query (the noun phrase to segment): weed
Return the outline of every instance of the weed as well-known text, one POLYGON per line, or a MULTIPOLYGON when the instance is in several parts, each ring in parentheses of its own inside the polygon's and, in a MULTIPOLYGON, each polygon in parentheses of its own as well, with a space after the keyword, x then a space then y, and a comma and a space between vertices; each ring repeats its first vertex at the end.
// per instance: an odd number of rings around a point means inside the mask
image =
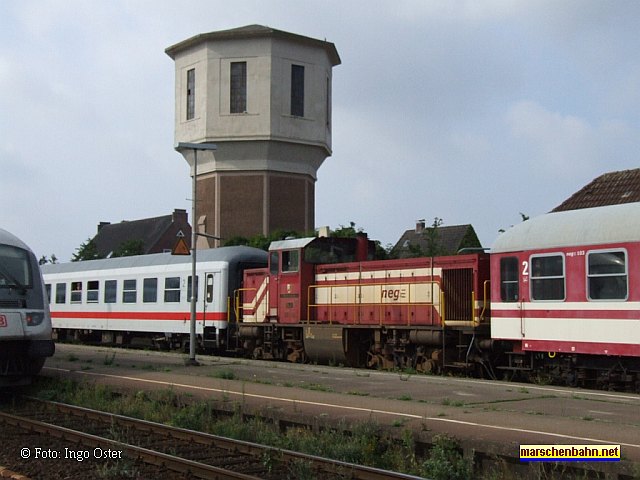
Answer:
POLYGON ((307 384, 303 383, 299 386, 302 388, 315 391, 331 392, 332 391, 331 387, 324 385, 315 383, 311 383, 307 384))
POLYGON ((95 474, 98 479, 116 479, 139 478, 139 472, 133 463, 129 460, 126 459, 117 461, 114 463, 105 462, 98 465, 95 470, 95 474))
POLYGON ((72 362, 78 361, 79 359, 79 357, 74 354, 71 353, 67 355, 66 360, 72 362))
POLYGON ((105 357, 103 363, 105 366, 109 366, 113 365, 116 355, 116 354, 114 351, 109 357, 108 353, 105 357))
POLYGON ((444 435, 435 435, 433 442, 434 442, 430 452, 429 458, 422 463, 422 469, 421 474, 434 480, 464 480, 472 478, 472 468, 469 462, 464 459, 460 450, 458 443, 453 439, 444 435))
POLYGON ((451 406, 460 407, 464 406, 464 402, 460 400, 452 400, 448 398, 444 398, 441 403, 446 406, 451 406))
POLYGON ((395 420, 392 424, 393 427, 398 428, 403 426, 407 423, 407 419, 403 418, 404 419, 399 419, 395 420))
POLYGON ((224 369, 222 370, 216 370, 211 376, 215 378, 230 380, 234 380, 236 379, 236 375, 235 374, 232 370, 228 369, 224 369))

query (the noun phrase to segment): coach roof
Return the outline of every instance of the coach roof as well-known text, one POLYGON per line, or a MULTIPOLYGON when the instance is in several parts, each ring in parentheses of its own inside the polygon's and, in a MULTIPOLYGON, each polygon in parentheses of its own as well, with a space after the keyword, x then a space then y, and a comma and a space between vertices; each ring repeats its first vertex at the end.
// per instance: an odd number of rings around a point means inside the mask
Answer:
MULTIPOLYGON (((165 265, 191 264, 191 256, 173 255, 165 253, 143 255, 84 261, 59 264, 48 264, 41 267, 44 274, 65 273, 72 272, 141 267, 165 265)), ((245 246, 234 246, 220 248, 197 250, 197 262, 211 262, 216 261, 234 263, 234 262, 267 263, 267 252, 256 248, 245 246)))
POLYGON ((636 241, 640 241, 640 202, 558 212, 549 213, 518 224, 499 236, 491 249, 491 253, 510 252, 561 247, 600 245, 604 244, 636 241))

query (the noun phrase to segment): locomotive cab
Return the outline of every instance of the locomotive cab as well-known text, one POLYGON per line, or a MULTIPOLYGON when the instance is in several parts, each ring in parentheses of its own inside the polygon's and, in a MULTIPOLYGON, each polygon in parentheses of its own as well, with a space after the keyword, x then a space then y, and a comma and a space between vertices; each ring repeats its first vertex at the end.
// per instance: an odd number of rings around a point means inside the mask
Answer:
POLYGON ((351 238, 336 238, 328 237, 293 239, 271 242, 269 253, 269 316, 281 323, 290 324, 302 321, 316 321, 313 312, 309 310, 309 299, 311 295, 309 288, 315 281, 315 266, 321 264, 340 264, 371 259, 374 251, 374 243, 367 240, 366 236, 362 235, 355 239, 351 238))
POLYGON ((37 374, 43 366, 46 358, 53 355, 55 347, 51 337, 51 321, 47 303, 45 301, 45 290, 36 258, 26 245, 4 230, 0 230, 0 385, 14 385, 28 382, 30 376, 37 374))

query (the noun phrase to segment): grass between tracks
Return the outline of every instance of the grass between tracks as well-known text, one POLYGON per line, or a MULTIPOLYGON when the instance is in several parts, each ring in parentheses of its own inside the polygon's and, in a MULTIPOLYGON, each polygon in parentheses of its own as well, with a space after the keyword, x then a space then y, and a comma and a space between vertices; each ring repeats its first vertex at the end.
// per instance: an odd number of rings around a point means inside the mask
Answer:
MULTIPOLYGON (((402 430, 399 435, 390 435, 385 429, 373 422, 335 425, 321 417, 313 428, 293 427, 283 430, 269 418, 268 411, 264 416, 244 415, 242 403, 233 403, 226 399, 201 401, 188 394, 167 389, 155 391, 121 392, 107 386, 74 382, 70 380, 38 377, 31 389, 31 394, 42 398, 185 428, 343 461, 415 475, 435 480, 464 480, 474 478, 497 480, 512 478, 516 472, 501 459, 496 458, 490 466, 484 463, 482 472, 474 471, 470 461, 463 456, 458 443, 448 436, 434 436, 432 446, 428 452, 417 452, 411 430, 402 430), (232 403, 233 415, 221 414, 232 403)), ((605 478, 605 474, 588 470, 578 471, 562 463, 536 464, 524 471, 516 469, 521 479, 594 479, 605 478)), ((309 465, 302 463, 290 467, 290 479, 303 480, 317 478, 309 465)), ((125 466, 116 465, 114 470, 99 472, 95 478, 135 478, 136 474, 125 466)), ((263 458, 265 467, 278 460, 274 458, 263 458)), ((401 422, 397 428, 405 426, 401 422)))
MULTIPOLYGON (((426 477, 433 479, 472 479, 472 468, 468 461, 464 459, 455 441, 445 436, 436 437, 429 456, 417 456, 412 434, 409 430, 403 431, 400 439, 384 434, 380 426, 372 422, 355 425, 317 425, 321 428, 289 428, 283 431, 267 418, 242 415, 242 405, 236 405, 234 415, 219 415, 220 401, 199 401, 189 395, 170 390, 154 391, 140 391, 128 393, 117 392, 108 386, 82 384, 67 380, 39 378, 33 388, 33 394, 41 398, 67 403, 213 434, 311 454, 328 458, 426 477)), ((296 471, 291 471, 291 477, 296 479, 315 478, 306 465, 298 465, 296 471)))

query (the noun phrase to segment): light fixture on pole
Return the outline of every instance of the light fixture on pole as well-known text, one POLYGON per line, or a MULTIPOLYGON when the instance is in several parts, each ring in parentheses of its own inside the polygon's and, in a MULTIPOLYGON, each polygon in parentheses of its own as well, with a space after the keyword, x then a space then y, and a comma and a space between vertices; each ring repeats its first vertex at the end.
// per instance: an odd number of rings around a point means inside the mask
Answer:
POLYGON ((197 191, 197 155, 198 151, 213 151, 217 150, 217 145, 212 143, 194 143, 180 142, 175 145, 175 150, 181 153, 184 150, 192 149, 194 154, 193 169, 192 194, 192 217, 191 258, 192 264, 190 310, 190 330, 189 353, 189 359, 185 363, 188 365, 199 365, 196 359, 196 313, 197 279, 196 271, 197 253, 196 243, 197 235, 197 219, 196 215, 197 209, 197 203, 196 199, 197 191))

